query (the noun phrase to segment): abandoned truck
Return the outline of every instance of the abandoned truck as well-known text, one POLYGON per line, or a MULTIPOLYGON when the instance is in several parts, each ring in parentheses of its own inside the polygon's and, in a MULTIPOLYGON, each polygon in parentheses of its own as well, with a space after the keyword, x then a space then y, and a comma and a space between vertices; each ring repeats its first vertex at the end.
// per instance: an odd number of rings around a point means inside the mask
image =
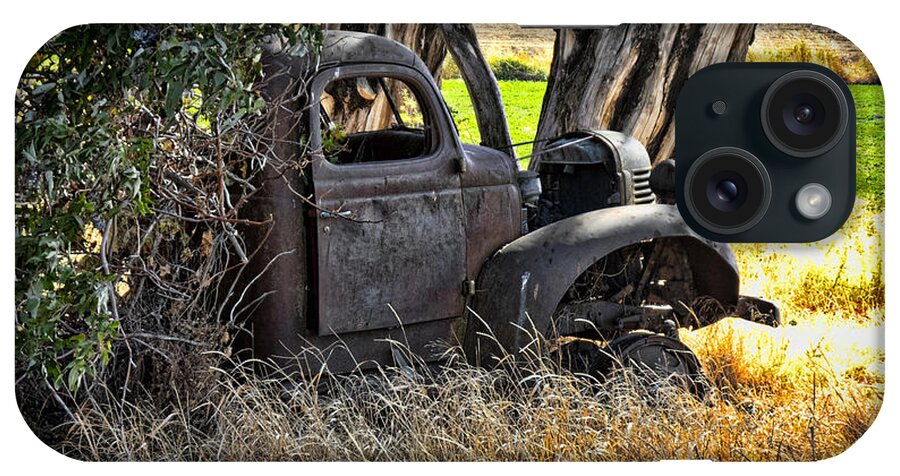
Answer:
POLYGON ((572 366, 591 371, 602 368, 596 355, 615 355, 625 362, 644 364, 660 375, 699 373, 697 359, 678 339, 678 327, 703 327, 729 315, 772 325, 778 324, 778 308, 765 300, 741 296, 735 258, 727 245, 701 239, 682 220, 675 206, 671 160, 653 169, 644 147, 632 137, 612 131, 576 131, 542 144, 541 156, 525 170, 505 151, 463 143, 439 89, 425 65, 411 50, 387 38, 367 34, 332 31, 325 33, 323 49, 314 60, 281 52, 275 47, 264 57, 270 99, 284 99, 272 118, 272 152, 294 168, 267 167, 251 208, 255 218, 271 220, 271 227, 247 230, 248 248, 258 248, 249 263, 246 302, 252 302, 252 348, 257 359, 273 360, 290 371, 343 373, 373 365, 397 363, 398 346, 428 362, 436 359, 433 342, 461 343, 469 362, 487 366, 547 350, 596 348, 605 352, 566 353, 572 366))

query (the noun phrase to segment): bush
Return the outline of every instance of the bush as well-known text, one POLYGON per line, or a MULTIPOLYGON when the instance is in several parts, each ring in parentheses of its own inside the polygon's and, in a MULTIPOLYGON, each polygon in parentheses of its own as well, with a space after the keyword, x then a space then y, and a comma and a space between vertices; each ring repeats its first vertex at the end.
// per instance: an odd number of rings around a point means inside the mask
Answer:
POLYGON ((500 58, 495 60, 490 61, 490 67, 497 80, 501 81, 505 80, 512 81, 547 81, 548 77, 548 73, 536 66, 529 64, 518 58, 500 58))
POLYGON ((461 78, 461 74, 457 64, 455 62, 452 57, 448 54, 445 58, 443 65, 442 64, 441 77, 444 79, 457 79, 461 78))
MULTIPOLYGON (((548 80, 548 72, 538 66, 528 63, 525 59, 518 57, 505 57, 488 60, 490 67, 497 81, 530 81, 543 82, 548 80)), ((462 77, 458 66, 449 54, 445 59, 442 67, 441 76, 444 79, 457 79, 462 77)))
POLYGON ((800 62, 817 64, 833 70, 847 82, 851 84, 880 84, 880 80, 873 66, 866 56, 862 56, 858 59, 844 58, 831 49, 816 48, 810 47, 804 40, 775 49, 766 49, 758 51, 750 50, 746 59, 749 62, 800 62))
POLYGON ((89 25, 70 28, 48 41, 29 61, 17 85, 15 108, 15 234, 16 372, 21 388, 43 385, 61 403, 90 381, 102 381, 108 365, 118 355, 124 380, 117 388, 126 388, 140 368, 159 375, 161 364, 140 366, 140 355, 159 352, 172 342, 190 343, 195 348, 218 342, 228 334, 216 324, 216 286, 227 266, 236 269, 235 256, 244 255, 234 224, 241 221, 240 206, 253 188, 249 183, 270 158, 259 133, 270 106, 260 93, 265 82, 261 60, 262 44, 282 43, 287 54, 305 54, 322 42, 319 27, 240 25, 89 25))

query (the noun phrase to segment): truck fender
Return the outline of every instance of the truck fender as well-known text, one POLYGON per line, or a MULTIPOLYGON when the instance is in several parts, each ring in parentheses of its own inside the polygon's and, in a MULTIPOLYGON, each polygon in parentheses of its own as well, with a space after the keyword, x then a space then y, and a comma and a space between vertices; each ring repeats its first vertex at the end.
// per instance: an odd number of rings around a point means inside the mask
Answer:
POLYGON ((469 311, 464 346, 467 357, 472 363, 489 366, 497 356, 519 354, 534 341, 535 333, 543 334, 551 329, 551 318, 570 287, 582 273, 609 253, 626 246, 658 238, 679 238, 687 249, 695 284, 699 294, 713 297, 723 304, 736 304, 739 296, 739 275, 733 253, 727 244, 709 241, 694 233, 684 221, 674 205, 646 204, 602 209, 581 214, 550 224, 505 245, 486 262, 479 275, 469 311))

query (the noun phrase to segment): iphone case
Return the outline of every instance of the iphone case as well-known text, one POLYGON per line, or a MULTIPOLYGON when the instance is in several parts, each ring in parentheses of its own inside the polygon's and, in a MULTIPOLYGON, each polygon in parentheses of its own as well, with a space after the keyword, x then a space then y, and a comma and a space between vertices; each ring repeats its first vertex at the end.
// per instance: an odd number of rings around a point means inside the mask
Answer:
POLYGON ((866 431, 879 412, 884 392, 884 103, 880 81, 868 58, 847 39, 827 28, 800 24, 635 24, 592 28, 410 24, 260 25, 129 25, 73 26, 47 42, 29 62, 16 89, 16 393, 22 416, 42 441, 65 455, 88 460, 584 460, 650 461, 676 459, 775 461, 820 460, 842 453, 866 431), (693 73, 711 64, 734 61, 819 63, 849 83, 856 110, 856 205, 839 232, 817 243, 713 243, 689 229, 674 204, 674 113, 679 90, 693 73))

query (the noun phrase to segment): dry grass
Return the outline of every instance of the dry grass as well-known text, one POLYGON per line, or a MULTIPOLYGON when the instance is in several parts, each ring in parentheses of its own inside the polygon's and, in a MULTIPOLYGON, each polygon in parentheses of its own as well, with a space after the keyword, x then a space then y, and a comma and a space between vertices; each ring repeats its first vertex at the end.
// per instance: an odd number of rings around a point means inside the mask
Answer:
POLYGON ((852 56, 843 51, 826 47, 821 49, 811 46, 802 39, 794 43, 785 43, 772 48, 767 48, 752 46, 748 52, 747 62, 800 62, 817 64, 828 68, 834 71, 848 83, 853 84, 879 84, 880 80, 871 62, 862 54, 852 56))
POLYGON ((145 395, 122 404, 110 394, 95 396, 76 412, 77 419, 58 448, 71 456, 93 460, 647 460, 692 458, 722 460, 812 460, 837 455, 856 441, 876 417, 883 395, 883 284, 881 278, 881 216, 861 205, 842 233, 815 245, 751 245, 736 247, 746 289, 782 301, 786 326, 775 329, 731 318, 697 331, 684 331, 682 337, 699 355, 712 388, 702 402, 677 388, 650 394, 624 372, 604 382, 567 373, 549 359, 534 359, 514 371, 486 370, 465 364, 454 349, 447 350, 448 362, 440 368, 383 368, 375 372, 304 380, 262 377, 242 369, 200 371, 195 381, 209 384, 186 387, 166 404, 145 395))
POLYGON ((879 83, 878 75, 868 58, 848 39, 835 31, 819 26, 799 24, 770 24, 757 26, 755 42, 749 47, 747 62, 811 62, 827 67, 838 73, 846 82, 853 84, 866 84, 879 83))
MULTIPOLYGON (((763 24, 757 26, 754 42, 749 47, 747 61, 754 62, 811 62, 831 68, 850 84, 870 84, 879 82, 877 72, 863 53, 850 41, 838 33, 823 27, 803 24, 763 24)), ((508 58, 517 60, 549 73, 552 60, 555 34, 552 29, 530 28, 521 28, 516 25, 494 24, 490 25, 475 25, 483 53, 489 61, 508 58)), ((458 77, 458 68, 448 60, 444 77, 458 77)))

